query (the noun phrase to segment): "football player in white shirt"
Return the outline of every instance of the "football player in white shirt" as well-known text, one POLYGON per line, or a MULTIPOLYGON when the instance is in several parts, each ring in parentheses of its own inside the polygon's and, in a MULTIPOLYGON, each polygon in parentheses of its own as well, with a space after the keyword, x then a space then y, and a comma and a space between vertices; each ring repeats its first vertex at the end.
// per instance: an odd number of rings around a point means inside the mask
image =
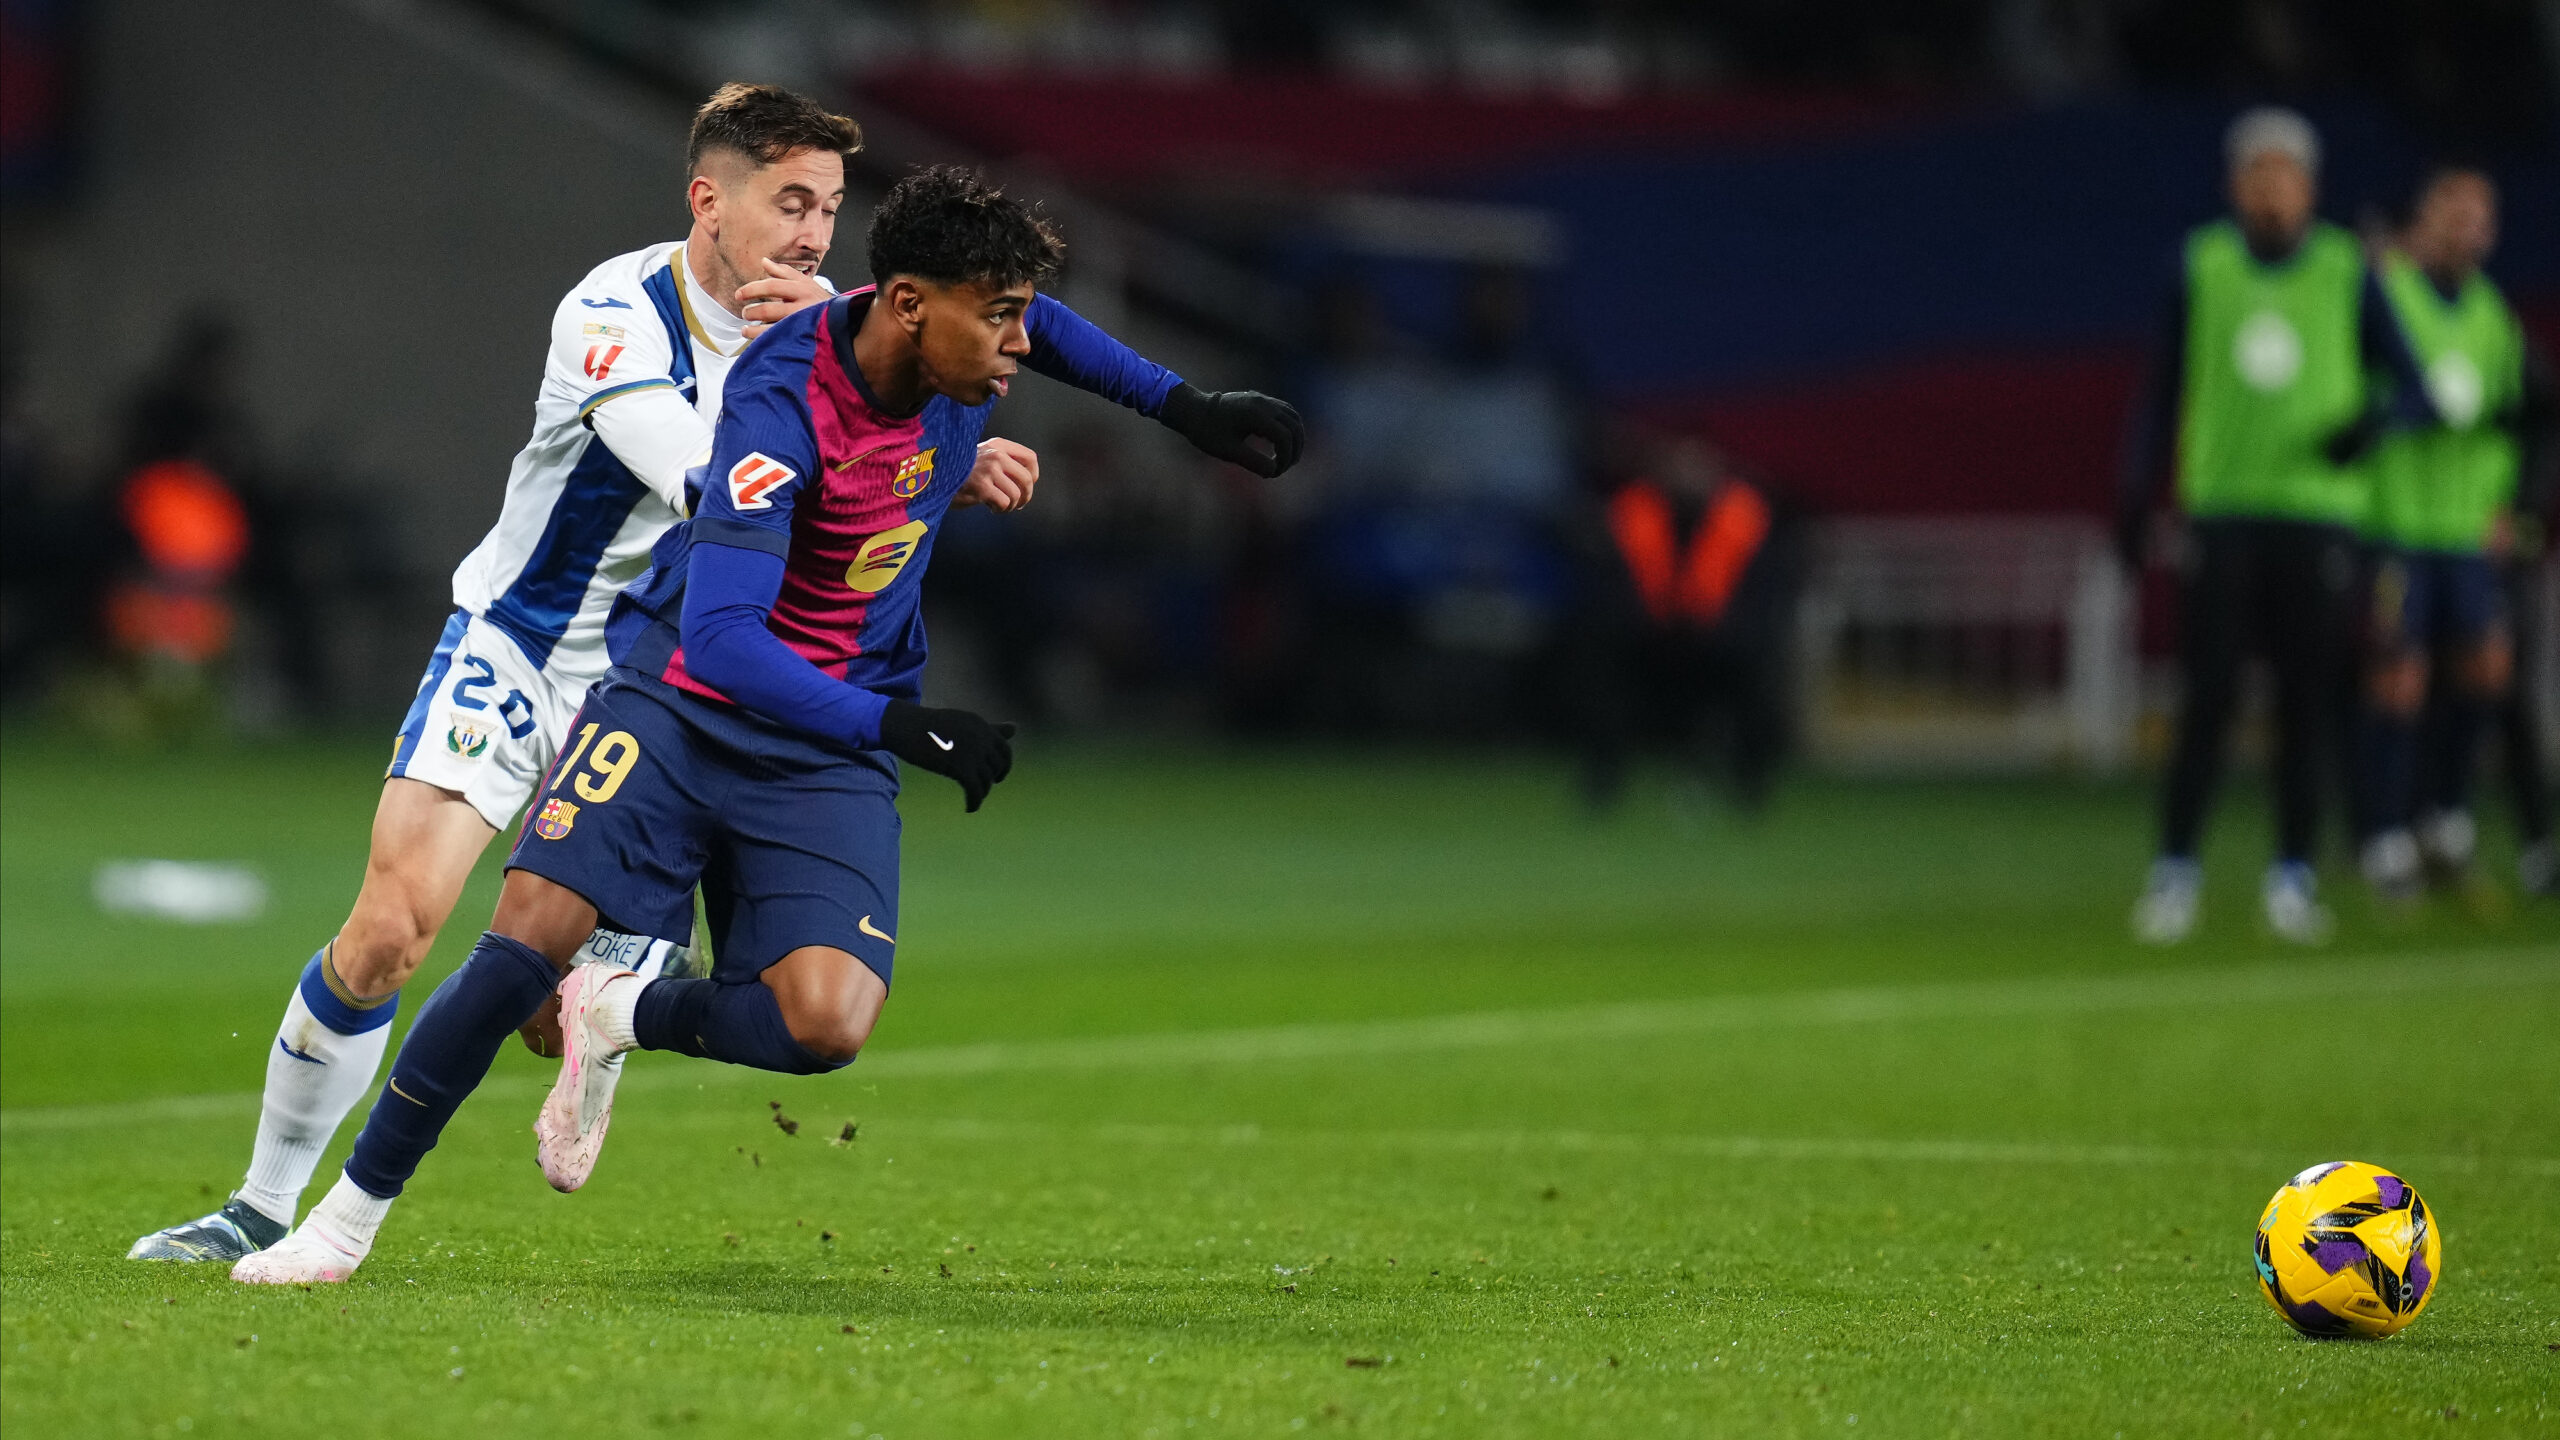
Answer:
MULTIPOLYGON (((325 1145, 374 1080, 400 992, 432 945, 487 843, 512 823, 553 758, 588 686, 608 669, 602 626, 614 596, 646 569, 655 540, 688 511, 687 473, 706 462, 726 372, 755 332, 834 291, 816 272, 832 243, 848 157, 861 143, 856 123, 776 86, 722 87, 695 115, 689 149, 689 237, 608 260, 571 291, 555 312, 532 438, 514 461, 499 521, 454 573, 454 611, 399 733, 374 820, 366 872, 348 921, 303 967, 268 1059, 261 1117, 245 1182, 216 1213, 139 1238, 131 1258, 232 1262, 285 1236, 325 1145)), ((1037 474, 1022 447, 996 440, 983 447, 961 501, 1006 510, 1026 501, 1037 474)), ((662 942, 598 930, 585 958, 655 971, 683 953, 662 942)))

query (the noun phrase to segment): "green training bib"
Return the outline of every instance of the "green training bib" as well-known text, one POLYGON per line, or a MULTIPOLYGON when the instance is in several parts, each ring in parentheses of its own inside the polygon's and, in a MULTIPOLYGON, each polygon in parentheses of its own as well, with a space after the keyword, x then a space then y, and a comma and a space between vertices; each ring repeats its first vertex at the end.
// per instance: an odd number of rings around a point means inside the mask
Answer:
POLYGON ((2367 395, 2356 330, 2364 265, 2356 240, 2338 227, 2315 222, 2295 255, 2271 265, 2254 259, 2236 225, 2226 220, 2202 227, 2191 236, 2186 251, 2188 302, 2185 379, 2178 444, 2178 494, 2185 511, 2194 516, 2258 516, 2355 525, 2363 518, 2368 493, 2363 468, 2333 466, 2323 455, 2324 442, 2363 413, 2367 395))
POLYGON ((2476 271, 2449 302, 2417 266, 2396 252, 2384 261, 2381 286, 2417 360, 2441 425, 2389 434, 2372 457, 2372 501, 2366 529, 2374 539, 2405 548, 2464 553, 2481 551, 2498 513, 2512 503, 2520 471, 2519 445, 2499 416, 2521 396, 2524 347, 2520 325, 2493 282, 2476 271))

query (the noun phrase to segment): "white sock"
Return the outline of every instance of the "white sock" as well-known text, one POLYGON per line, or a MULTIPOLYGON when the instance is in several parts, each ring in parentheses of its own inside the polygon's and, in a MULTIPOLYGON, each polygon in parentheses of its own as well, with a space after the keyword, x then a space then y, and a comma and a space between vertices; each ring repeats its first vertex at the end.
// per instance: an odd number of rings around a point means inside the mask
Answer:
POLYGON ((292 1226, 299 1201, 325 1149, 344 1118, 367 1094, 387 1047, 392 1027, 385 1024, 355 1035, 344 1035, 323 1024, 307 1006, 297 985, 269 1055, 261 1116, 251 1164, 239 1193, 241 1200, 280 1224, 292 1226))
POLYGON ((394 1200, 370 1195, 342 1172, 338 1180, 311 1212, 305 1223, 322 1227, 333 1239, 343 1242, 343 1247, 360 1256, 368 1253, 394 1200))
POLYGON ((615 977, 599 989, 590 1010, 593 1024, 618 1054, 638 1048, 636 1033, 636 1005, 641 992, 652 982, 635 975, 630 978, 615 977))

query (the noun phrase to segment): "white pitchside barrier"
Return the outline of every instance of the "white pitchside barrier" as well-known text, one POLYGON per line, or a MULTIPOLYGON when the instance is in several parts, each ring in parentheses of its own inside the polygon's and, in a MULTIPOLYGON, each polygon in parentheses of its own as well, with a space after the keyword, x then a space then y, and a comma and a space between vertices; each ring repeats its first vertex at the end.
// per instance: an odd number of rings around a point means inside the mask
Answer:
POLYGON ((1816 525, 1799 625, 1800 709, 1808 753, 1819 762, 1853 768, 1962 770, 2119 769, 2132 759, 2139 704, 2135 596, 2096 523, 2080 518, 1959 517, 1923 519, 1843 518, 1816 525))

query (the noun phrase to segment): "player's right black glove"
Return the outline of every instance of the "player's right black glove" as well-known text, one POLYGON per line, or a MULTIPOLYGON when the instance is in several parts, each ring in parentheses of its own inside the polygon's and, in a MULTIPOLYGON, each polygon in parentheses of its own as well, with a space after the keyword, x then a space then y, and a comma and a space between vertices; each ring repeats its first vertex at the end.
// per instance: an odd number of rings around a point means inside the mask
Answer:
POLYGON ((2328 437, 2322 447, 2325 458, 2334 466, 2342 468, 2355 464, 2369 453, 2382 437, 2384 427, 2381 417, 2369 411, 2340 427, 2328 437))
POLYGON ((2126 507, 2118 511, 2112 537, 2117 556, 2128 572, 2138 578, 2142 573, 2147 562, 2152 519, 2149 509, 2136 510, 2126 507))
POLYGON ((1297 411, 1285 401, 1254 391, 1205 392, 1187 383, 1178 385, 1166 398, 1158 414, 1159 421, 1184 436, 1206 454, 1237 464, 1265 478, 1276 477, 1296 463, 1304 445, 1305 423, 1297 411), (1271 447, 1268 454, 1250 442, 1258 440, 1271 447))
POLYGON ((1016 728, 1012 723, 991 723, 974 713, 957 709, 929 708, 894 699, 887 704, 880 721, 881 745, 900 759, 954 779, 964 791, 967 812, 975 813, 993 786, 1008 776, 1013 759, 1009 741, 1016 728))

